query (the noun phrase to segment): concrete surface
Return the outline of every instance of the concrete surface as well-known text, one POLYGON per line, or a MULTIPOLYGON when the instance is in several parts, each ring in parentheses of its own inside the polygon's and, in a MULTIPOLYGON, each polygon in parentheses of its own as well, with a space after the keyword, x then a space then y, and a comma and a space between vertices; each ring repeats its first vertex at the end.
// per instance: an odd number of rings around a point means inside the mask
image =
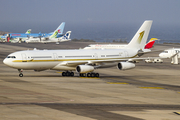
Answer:
MULTIPOLYGON (((152 120, 180 120, 180 115, 175 114, 174 112, 180 112, 180 65, 170 65, 171 60, 167 60, 163 63, 149 63, 141 62, 136 64, 136 68, 131 70, 121 71, 115 67, 95 70, 100 73, 101 78, 92 78, 78 77, 78 74, 75 74, 75 77, 62 77, 60 72, 48 70, 40 72, 28 71, 23 71, 24 77, 19 77, 16 69, 9 68, 2 63, 3 59, 9 54, 15 51, 37 48, 40 49, 54 49, 77 48, 84 47, 91 43, 83 42, 65 42, 57 46, 53 43, 49 44, 22 44, 0 43, 0 116, 0 120, 41 120, 115 120, 139 120, 143 119, 152 120)), ((180 45, 166 44, 168 45, 155 45, 154 50, 161 50, 174 47, 180 47, 180 45)), ((158 56, 159 52, 155 52, 142 56, 158 56)))

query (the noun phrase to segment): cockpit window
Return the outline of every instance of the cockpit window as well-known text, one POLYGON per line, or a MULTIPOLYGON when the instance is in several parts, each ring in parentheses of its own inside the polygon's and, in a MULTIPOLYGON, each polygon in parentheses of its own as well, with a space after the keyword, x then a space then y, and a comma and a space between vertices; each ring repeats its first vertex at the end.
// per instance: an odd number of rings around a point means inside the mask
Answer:
POLYGON ((17 58, 14 56, 7 56, 7 58, 17 58))
POLYGON ((163 53, 168 53, 168 51, 163 51, 163 53))

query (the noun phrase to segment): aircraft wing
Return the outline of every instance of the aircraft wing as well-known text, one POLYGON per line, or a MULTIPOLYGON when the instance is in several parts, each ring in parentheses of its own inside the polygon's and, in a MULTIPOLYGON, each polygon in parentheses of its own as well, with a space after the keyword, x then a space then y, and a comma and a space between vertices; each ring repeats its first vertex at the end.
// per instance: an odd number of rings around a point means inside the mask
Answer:
POLYGON ((58 65, 65 66, 73 67, 83 64, 87 64, 89 62, 87 61, 65 61, 61 63, 58 65))
POLYGON ((118 62, 127 61, 127 62, 142 61, 148 59, 152 59, 159 58, 161 57, 147 57, 145 58, 136 58, 122 59, 114 59, 100 60, 90 60, 76 61, 65 61, 59 64, 59 65, 64 66, 74 67, 80 65, 86 64, 90 65, 104 63, 109 63, 118 62))
POLYGON ((123 61, 131 62, 138 61, 142 61, 148 59, 158 59, 161 57, 146 57, 144 58, 136 58, 122 59, 116 59, 102 60, 96 60, 88 61, 87 65, 88 64, 92 64, 99 63, 104 63, 117 62, 123 62, 121 61, 125 62, 123 61))
POLYGON ((86 64, 91 65, 105 63, 121 62, 133 62, 142 61, 148 59, 163 59, 159 57, 145 57, 143 58, 136 58, 122 59, 115 59, 101 60, 89 60, 85 61, 87 60, 83 61, 65 61, 59 64, 60 65, 72 67, 77 67, 75 66, 86 64))

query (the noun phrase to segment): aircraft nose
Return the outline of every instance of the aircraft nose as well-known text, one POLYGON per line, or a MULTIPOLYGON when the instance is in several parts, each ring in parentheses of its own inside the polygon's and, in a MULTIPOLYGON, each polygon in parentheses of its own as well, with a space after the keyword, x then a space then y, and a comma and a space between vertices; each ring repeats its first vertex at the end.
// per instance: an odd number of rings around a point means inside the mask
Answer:
POLYGON ((162 57, 162 53, 161 54, 160 52, 159 57, 162 57))
POLYGON ((161 53, 160 52, 159 57, 164 58, 165 58, 167 57, 163 54, 165 53, 161 53))
POLYGON ((8 66, 12 66, 11 60, 10 62, 9 60, 5 58, 3 61, 4 64, 8 66))
POLYGON ((7 59, 4 59, 3 62, 6 66, 8 64, 7 59))

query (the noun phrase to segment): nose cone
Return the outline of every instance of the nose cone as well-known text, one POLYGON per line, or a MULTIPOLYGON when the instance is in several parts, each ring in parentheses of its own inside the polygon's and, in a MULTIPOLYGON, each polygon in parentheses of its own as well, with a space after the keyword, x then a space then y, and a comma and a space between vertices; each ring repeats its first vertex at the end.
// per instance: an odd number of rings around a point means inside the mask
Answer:
POLYGON ((6 58, 3 60, 3 63, 8 66, 13 67, 13 65, 12 61, 6 58))
POLYGON ((3 62, 6 66, 8 64, 8 60, 5 58, 3 61, 3 62))
POLYGON ((159 56, 159 57, 163 58, 167 58, 165 54, 164 53, 160 53, 159 56))

